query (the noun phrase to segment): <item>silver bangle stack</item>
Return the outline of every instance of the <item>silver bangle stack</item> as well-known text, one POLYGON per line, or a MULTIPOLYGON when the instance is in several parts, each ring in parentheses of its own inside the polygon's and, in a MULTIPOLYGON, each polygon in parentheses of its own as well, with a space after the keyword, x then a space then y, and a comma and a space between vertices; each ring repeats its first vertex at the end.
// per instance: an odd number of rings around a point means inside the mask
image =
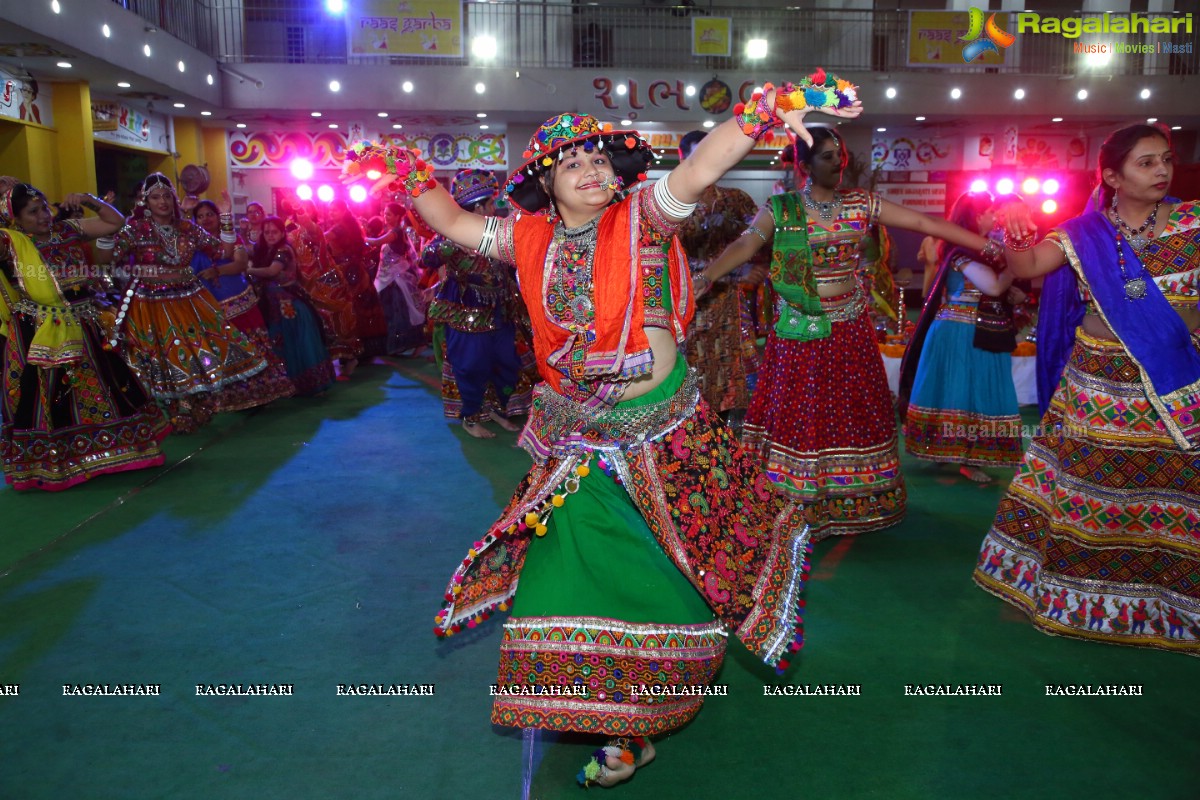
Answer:
POLYGON ((95 244, 98 249, 105 250, 113 250, 115 246, 115 239, 111 236, 103 236, 105 237, 100 237, 95 240, 95 244))
POLYGON ((666 215, 676 219, 685 219, 691 215, 696 207, 697 203, 685 204, 678 200, 671 192, 667 184, 667 179, 664 177, 655 182, 653 191, 655 200, 666 215))
POLYGON ((479 244, 476 249, 477 254, 486 256, 494 243, 499 223, 499 217, 490 216, 486 218, 483 233, 479 244))

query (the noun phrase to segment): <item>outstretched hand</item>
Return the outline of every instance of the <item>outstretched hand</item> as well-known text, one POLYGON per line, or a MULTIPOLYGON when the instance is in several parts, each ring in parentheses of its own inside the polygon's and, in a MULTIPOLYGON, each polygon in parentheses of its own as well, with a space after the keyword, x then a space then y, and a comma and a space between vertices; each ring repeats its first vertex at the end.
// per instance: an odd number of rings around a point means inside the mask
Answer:
POLYGON ((1023 200, 1014 200, 1003 205, 999 210, 997 214, 999 222, 1005 229, 1007 236, 1016 239, 1025 239, 1036 234, 1038 227, 1032 218, 1032 212, 1023 200))
POLYGON ((791 129, 794 135, 811 147, 813 141, 812 137, 805 128, 804 119, 807 114, 816 112, 844 119, 855 119, 864 111, 861 100, 856 100, 849 106, 838 108, 815 108, 810 106, 800 109, 779 112, 779 116, 791 129))
POLYGON ((227 214, 232 213, 233 205, 232 198, 227 190, 222 190, 221 195, 221 201, 219 205, 219 212, 222 214, 227 214))

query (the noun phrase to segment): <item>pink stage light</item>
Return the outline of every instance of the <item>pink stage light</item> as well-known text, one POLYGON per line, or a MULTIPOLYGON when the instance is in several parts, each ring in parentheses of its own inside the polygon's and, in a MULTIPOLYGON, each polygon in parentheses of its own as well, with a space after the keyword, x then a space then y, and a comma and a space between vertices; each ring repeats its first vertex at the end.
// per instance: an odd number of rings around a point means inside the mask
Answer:
POLYGON ((311 179, 314 173, 314 169, 312 163, 306 159, 298 158, 291 161, 290 166, 290 171, 294 178, 301 181, 305 181, 311 179))
POLYGON ((979 178, 977 178, 970 183, 969 192, 976 193, 986 192, 988 189, 988 184, 986 180, 979 178))
POLYGON ((301 184, 296 189, 296 194, 299 199, 306 201, 311 200, 313 195, 312 187, 306 184, 301 184))
POLYGON ((1004 195, 1011 194, 1014 190, 1014 183, 1012 179, 1008 178, 1002 178, 996 182, 996 190, 997 194, 1004 195))
POLYGON ((356 203, 363 203, 367 198, 367 191, 362 185, 353 185, 349 191, 349 196, 352 201, 356 203))
POLYGON ((317 196, 320 201, 324 203, 329 203, 334 197, 334 190, 329 184, 322 184, 317 190, 317 196))
POLYGON ((1034 177, 1028 177, 1022 183, 1022 192, 1027 196, 1029 196, 1037 193, 1041 187, 1040 181, 1034 177))
POLYGON ((1057 202, 1053 199, 1046 199, 1042 204, 1041 209, 1044 214, 1052 214, 1056 212, 1058 208, 1057 202))
POLYGON ((1051 178, 1046 180, 1042 183, 1042 192, 1047 195, 1056 195, 1060 188, 1060 183, 1055 179, 1051 178))

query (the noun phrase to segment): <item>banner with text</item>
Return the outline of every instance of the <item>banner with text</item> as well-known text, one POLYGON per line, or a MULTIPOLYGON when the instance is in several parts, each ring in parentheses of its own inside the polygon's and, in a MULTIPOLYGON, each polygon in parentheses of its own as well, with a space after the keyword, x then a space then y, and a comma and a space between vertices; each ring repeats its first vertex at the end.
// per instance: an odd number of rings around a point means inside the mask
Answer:
POLYGON ((461 0, 353 0, 348 6, 346 17, 349 52, 354 55, 369 56, 412 56, 458 58, 463 57, 463 10, 461 0))

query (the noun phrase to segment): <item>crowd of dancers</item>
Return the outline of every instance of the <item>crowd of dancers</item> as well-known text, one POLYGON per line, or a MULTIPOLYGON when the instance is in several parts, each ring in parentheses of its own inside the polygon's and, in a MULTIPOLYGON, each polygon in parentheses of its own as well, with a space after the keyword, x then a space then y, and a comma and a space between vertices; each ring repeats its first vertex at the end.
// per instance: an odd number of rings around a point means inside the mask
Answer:
POLYGON ((466 169, 443 189, 417 154, 391 145, 356 145, 347 155, 346 176, 386 173, 375 187, 393 200, 367 237, 344 203, 334 203, 327 228, 312 204, 295 202, 282 219, 250 207, 240 235, 226 207, 203 200, 185 218, 170 180, 151 174, 129 219, 90 195, 68 195, 59 209, 89 208, 95 216, 55 221, 41 192, 10 179, 0 185, 5 476, 15 488, 62 489, 101 473, 162 464, 159 443, 169 430, 191 431, 215 414, 323 391, 362 359, 431 345, 441 362, 444 410, 476 438, 516 429, 534 464, 503 512, 456 568, 435 628, 451 636, 507 610, 498 683, 525 687, 567 683, 593 688, 580 697, 516 692, 496 699, 492 720, 503 725, 602 733, 609 739, 579 775, 583 784, 615 785, 655 757, 647 737, 676 728, 698 713, 701 697, 639 698, 633 686, 710 683, 721 666, 727 633, 782 671, 803 641, 800 597, 814 540, 887 528, 902 522, 909 499, 899 460, 900 430, 913 457, 958 465, 969 480, 989 480, 981 466, 1018 469, 983 543, 973 578, 1050 633, 1200 655, 1200 280, 1200 208, 1167 196, 1174 160, 1167 132, 1137 124, 1112 133, 1100 151, 1097 192, 1085 211, 1046 234, 1037 230, 1021 197, 966 193, 941 220, 841 184, 848 152, 836 128, 803 126, 814 110, 851 120, 862 112, 853 85, 819 70, 796 84, 768 85, 722 126, 684 137, 679 167, 648 183, 649 145, 633 130, 613 131, 587 115, 561 114, 541 125, 503 189, 492 173, 466 169), (887 385, 873 314, 904 320, 887 274, 888 226, 917 231, 940 241, 929 299, 908 348, 897 404, 887 385), (743 193, 716 185, 764 135, 786 122, 795 133, 796 190, 774 195, 760 209, 743 193), (1010 370, 1021 281, 1039 280, 1038 357, 1042 426, 1025 448, 1010 370))

